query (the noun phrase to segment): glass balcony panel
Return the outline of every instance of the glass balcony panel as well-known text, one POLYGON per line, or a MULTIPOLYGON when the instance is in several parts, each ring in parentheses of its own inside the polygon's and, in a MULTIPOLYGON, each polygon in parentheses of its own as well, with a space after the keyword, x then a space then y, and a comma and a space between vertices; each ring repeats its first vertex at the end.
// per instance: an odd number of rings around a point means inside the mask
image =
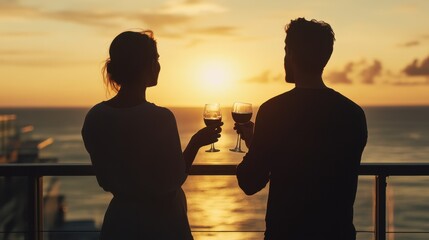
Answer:
POLYGON ((26 238, 26 233, 7 233, 9 234, 4 233, 0 233, 0 240, 25 240, 29 238, 26 238))
POLYGON ((265 237, 263 232, 193 232, 194 240, 216 240, 221 239, 240 240, 261 240, 265 237))
MULTIPOLYGON (((265 231, 265 216, 268 186, 260 192, 252 196, 246 196, 238 186, 237 181, 235 176, 189 176, 183 188, 186 193, 188 202, 188 215, 190 224, 193 231, 214 231, 210 234, 216 234, 217 231, 265 231)), ((252 232, 245 235, 251 237, 252 232)), ((257 236, 261 236, 260 233, 256 233, 257 236)))
MULTIPOLYGON (((247 196, 243 194, 237 185, 235 176, 215 176, 209 175, 197 176, 190 176, 183 187, 188 197, 188 213, 194 236, 198 239, 213 239, 217 237, 240 239, 260 239, 265 228, 264 222, 267 188, 253 196, 247 196)), ((103 191, 98 185, 94 176, 86 177, 81 176, 59 177, 49 177, 43 177, 44 193, 43 211, 44 217, 44 238, 52 240, 61 236, 63 240, 69 235, 94 237, 98 234, 106 208, 111 198, 110 194, 103 191), (52 223, 62 218, 65 224, 60 228, 56 228, 52 223), (55 215, 49 214, 56 211, 55 215)), ((387 238, 395 240, 401 239, 408 240, 429 239, 427 223, 429 219, 426 191, 429 184, 429 176, 422 177, 410 176, 396 176, 387 178, 387 214, 386 218, 387 226, 387 238)), ((366 176, 360 175, 355 205, 355 224, 358 231, 358 239, 373 239, 374 223, 373 217, 374 195, 374 176, 366 176)), ((9 212, 3 209, 19 206, 23 209, 30 203, 23 203, 21 199, 28 199, 28 179, 24 177, 0 177, 0 183, 2 207, 0 213, 9 212), (4 200, 13 195, 17 195, 20 200, 11 200, 12 204, 4 200)), ((24 217, 18 221, 13 219, 12 223, 21 221, 25 224, 11 227, 8 223, 12 215, 7 214, 0 218, 0 239, 23 239, 29 230, 28 226, 29 216, 27 211, 24 217)), ((35 172, 24 165, 21 169, 10 168, 3 173, 7 175, 16 170, 20 174, 27 172, 35 172)), ((419 168, 414 170, 412 165, 404 165, 404 171, 410 173, 426 169, 428 165, 414 166, 419 168)), ((395 173, 401 167, 386 165, 385 168, 395 173)), ((34 171, 43 172, 45 167, 35 165, 34 171)), ((57 168, 66 174, 70 173, 65 166, 57 168)), ((385 166, 381 165, 370 171, 376 173, 384 170, 376 170, 385 166)), ((49 173, 56 169, 50 168, 49 173)), ((82 170, 88 167, 83 166, 82 170)))
POLYGON ((400 232, 398 233, 389 233, 389 239, 405 239, 410 240, 425 239, 429 239, 429 197, 427 190, 429 187, 429 177, 423 176, 396 176, 387 178, 387 182, 388 182, 386 195, 387 201, 387 221, 387 232, 400 232), (427 235, 423 232, 428 232, 427 235), (401 232, 408 232, 406 233, 399 233, 401 232))
POLYGON ((386 239, 389 240, 425 240, 429 239, 429 233, 393 233, 395 234, 388 233, 386 239))
POLYGON ((82 232, 82 236, 93 236, 91 232, 100 231, 105 211, 112 197, 110 193, 104 192, 99 186, 94 176, 63 176, 59 177, 44 177, 44 231, 52 233, 47 234, 56 235, 55 239, 64 239, 58 236, 67 236, 76 232, 82 232))
POLYGON ((354 207, 354 224, 357 231, 374 231, 374 217, 373 211, 374 211, 373 207, 374 203, 374 176, 359 176, 359 180, 358 185, 354 207))
POLYGON ((29 217, 28 199, 29 195, 28 182, 28 177, 0 177, 0 236, 4 236, 0 240, 7 239, 23 239, 26 233, 29 229, 28 221, 29 217))
POLYGON ((374 238, 374 233, 370 232, 357 232, 356 239, 357 240, 373 240, 374 238))

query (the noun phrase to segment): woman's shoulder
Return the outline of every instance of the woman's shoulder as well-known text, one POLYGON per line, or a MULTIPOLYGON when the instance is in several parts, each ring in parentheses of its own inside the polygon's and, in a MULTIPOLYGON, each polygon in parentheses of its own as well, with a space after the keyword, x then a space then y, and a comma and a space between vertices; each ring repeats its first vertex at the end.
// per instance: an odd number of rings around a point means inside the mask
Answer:
POLYGON ((102 119, 102 115, 100 113, 102 106, 100 102, 89 109, 84 119, 83 125, 81 131, 82 136, 84 140, 88 138, 88 136, 92 135, 94 130, 94 129, 99 128, 96 126, 99 126, 100 119, 102 119))
MULTIPOLYGON (((152 119, 156 121, 176 121, 173 112, 169 109, 165 107, 157 106, 156 104, 148 102, 133 107, 125 108, 118 108, 112 107, 107 104, 104 101, 97 104, 90 108, 86 116, 85 120, 90 121, 94 120, 97 121, 101 120, 106 121, 113 118, 114 119, 118 118, 123 119, 123 116, 127 116, 136 119, 141 119, 139 118, 147 119, 148 115, 152 119)), ((130 119, 126 120, 129 121, 130 119)))
POLYGON ((175 122, 175 117, 173 113, 170 109, 166 108, 167 107, 157 106, 157 105, 153 103, 149 103, 148 109, 149 108, 153 115, 154 116, 156 116, 162 119, 174 120, 175 122))
POLYGON ((100 102, 93 106, 89 109, 86 115, 86 119, 90 118, 95 117, 101 112, 103 111, 104 107, 104 102, 100 102))

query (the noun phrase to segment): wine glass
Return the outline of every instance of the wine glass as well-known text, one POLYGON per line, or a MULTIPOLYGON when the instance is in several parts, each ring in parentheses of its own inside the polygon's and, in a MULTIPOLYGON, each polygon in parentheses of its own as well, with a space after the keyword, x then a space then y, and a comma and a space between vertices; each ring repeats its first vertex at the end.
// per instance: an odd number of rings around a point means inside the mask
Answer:
MULTIPOLYGON (((203 114, 204 121, 206 125, 206 126, 210 126, 214 124, 220 123, 222 119, 221 111, 220 110, 220 105, 217 103, 213 103, 215 104, 205 104, 205 106, 203 114)), ((210 149, 206 150, 206 152, 218 152, 221 150, 219 150, 214 147, 214 143, 212 143, 210 149)))
MULTIPOLYGON (((248 103, 236 102, 233 104, 232 111, 232 116, 235 123, 239 124, 243 124, 248 123, 251 119, 253 110, 252 109, 252 104, 248 103)), ((235 148, 231 149, 230 150, 230 151, 243 153, 246 152, 241 150, 241 137, 239 133, 237 137, 237 142, 235 148)))

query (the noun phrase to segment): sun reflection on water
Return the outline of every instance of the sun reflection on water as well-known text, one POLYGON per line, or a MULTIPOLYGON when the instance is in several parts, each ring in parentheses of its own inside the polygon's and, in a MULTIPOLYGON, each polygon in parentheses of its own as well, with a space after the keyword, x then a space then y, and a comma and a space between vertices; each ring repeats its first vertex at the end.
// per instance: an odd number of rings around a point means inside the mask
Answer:
POLYGON ((227 234, 227 236, 234 235, 234 239, 252 239, 248 237, 254 236, 261 240, 262 232, 253 233, 249 235, 249 233, 240 233, 240 231, 263 231, 265 228, 265 212, 267 189, 251 197, 244 195, 238 186, 236 181, 235 176, 190 176, 183 187, 184 191, 192 194, 187 194, 188 204, 188 215, 192 230, 201 237, 197 239, 210 239, 209 236, 227 234))

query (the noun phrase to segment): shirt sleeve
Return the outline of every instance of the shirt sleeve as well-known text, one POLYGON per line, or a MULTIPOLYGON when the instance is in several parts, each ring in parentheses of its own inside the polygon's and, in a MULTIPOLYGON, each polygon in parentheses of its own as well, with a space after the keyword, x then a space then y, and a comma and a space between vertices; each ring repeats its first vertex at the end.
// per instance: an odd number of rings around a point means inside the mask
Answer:
POLYGON ((252 195, 264 188, 268 182, 270 174, 269 161, 269 150, 267 144, 269 141, 269 122, 267 121, 269 118, 268 114, 263 105, 259 109, 255 122, 255 127, 253 140, 249 148, 249 152, 244 157, 242 162, 237 167, 237 177, 240 188, 248 195, 252 195))
POLYGON ((152 178, 154 185, 153 191, 164 192, 168 192, 176 190, 183 184, 186 179, 187 175, 185 170, 186 166, 183 157, 176 121, 173 113, 168 110, 166 110, 165 118, 161 121, 159 123, 161 127, 159 134, 157 138, 159 141, 153 150, 155 158, 152 173, 152 178))
POLYGON ((129 169, 129 172, 132 172, 138 184, 137 188, 147 193, 151 193, 157 195, 162 195, 166 193, 175 191, 180 188, 186 179, 185 163, 182 152, 179 135, 177 128, 176 120, 172 112, 164 108, 157 110, 156 116, 151 123, 146 132, 147 136, 141 138, 145 146, 140 150, 136 150, 140 158, 136 165, 131 166, 135 169, 129 169))

